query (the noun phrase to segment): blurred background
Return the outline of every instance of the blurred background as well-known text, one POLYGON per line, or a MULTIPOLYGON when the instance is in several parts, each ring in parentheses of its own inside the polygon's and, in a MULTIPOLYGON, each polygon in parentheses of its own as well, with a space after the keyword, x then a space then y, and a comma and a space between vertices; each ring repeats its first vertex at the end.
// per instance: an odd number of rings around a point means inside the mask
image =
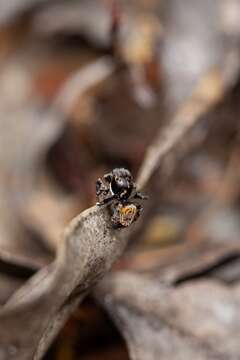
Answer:
MULTIPOLYGON (((147 148, 153 141, 157 132, 169 124, 171 117, 190 96, 196 84, 210 67, 222 65, 229 50, 238 53, 240 42, 240 0, 61 0, 0 0, 0 305, 5 304, 12 294, 38 270, 53 261, 60 243, 62 230, 74 216, 95 203, 95 180, 113 168, 121 166, 128 167, 136 178, 147 148)), ((219 104, 205 114, 197 126, 187 135, 144 189, 149 198, 138 226, 131 237, 128 249, 112 270, 114 274, 123 273, 145 276, 155 284, 172 276, 175 290, 191 283, 188 298, 179 303, 180 311, 186 300, 196 312, 189 324, 189 335, 197 322, 203 332, 193 332, 196 341, 204 342, 209 335, 214 355, 212 359, 240 359, 240 347, 238 342, 240 299, 238 286, 240 277, 240 82, 236 73, 234 87, 224 95, 219 104), (214 291, 215 301, 225 299, 219 312, 225 322, 215 317, 205 330, 205 316, 211 319, 214 311, 208 307, 204 291, 199 291, 206 303, 194 309, 192 286, 202 280, 209 292, 214 291), (212 283, 221 285, 224 289, 216 291, 212 283), (220 347, 221 355, 214 357, 220 347)), ((91 294, 67 323, 47 355, 46 359, 62 360, 85 359, 160 359, 151 349, 161 346, 161 336, 156 329, 147 335, 155 338, 148 352, 132 357, 132 338, 137 337, 143 323, 136 322, 134 305, 129 311, 126 292, 121 301, 128 311, 128 323, 124 323, 117 308, 98 303, 91 294)), ((182 346, 176 342, 173 353, 163 350, 162 359, 179 359, 177 352, 182 346)), ((147 310, 140 315, 147 319, 149 315, 147 310)), ((183 359, 190 359, 186 352, 183 359)), ((137 286, 134 297, 138 298, 137 286)), ((187 321, 183 315, 182 324, 187 321)))

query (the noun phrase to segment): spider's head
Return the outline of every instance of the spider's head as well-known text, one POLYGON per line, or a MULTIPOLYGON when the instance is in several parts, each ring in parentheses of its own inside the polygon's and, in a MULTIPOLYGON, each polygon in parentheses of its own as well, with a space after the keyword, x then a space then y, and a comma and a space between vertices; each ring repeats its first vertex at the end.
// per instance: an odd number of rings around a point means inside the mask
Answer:
POLYGON ((129 170, 122 168, 117 168, 112 171, 111 189, 114 194, 121 196, 121 198, 127 200, 130 196, 132 192, 133 186, 133 179, 131 174, 129 170))

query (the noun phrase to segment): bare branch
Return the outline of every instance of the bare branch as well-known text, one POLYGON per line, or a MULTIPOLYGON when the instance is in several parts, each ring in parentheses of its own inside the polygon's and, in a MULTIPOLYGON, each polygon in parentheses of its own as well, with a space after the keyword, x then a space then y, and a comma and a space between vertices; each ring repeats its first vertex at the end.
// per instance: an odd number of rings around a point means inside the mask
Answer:
POLYGON ((87 210, 75 218, 66 229, 64 239, 55 262, 37 273, 18 291, 0 311, 0 322, 1 354, 4 353, 0 360, 11 359, 40 359, 68 317, 89 291, 110 268, 112 264, 124 249, 127 240, 123 238, 125 231, 114 231, 109 225, 109 215, 105 208, 98 208, 94 207, 87 210))
POLYGON ((155 140, 148 149, 139 172, 138 181, 137 181, 140 188, 144 187, 154 172, 160 164, 164 156, 168 154, 187 133, 193 126, 197 124, 208 111, 222 99, 224 95, 234 83, 237 79, 237 76, 239 72, 239 56, 237 52, 230 52, 226 58, 222 67, 216 66, 210 69, 200 80, 189 99, 184 103, 173 117, 172 121, 170 123, 165 129, 161 129, 155 140))

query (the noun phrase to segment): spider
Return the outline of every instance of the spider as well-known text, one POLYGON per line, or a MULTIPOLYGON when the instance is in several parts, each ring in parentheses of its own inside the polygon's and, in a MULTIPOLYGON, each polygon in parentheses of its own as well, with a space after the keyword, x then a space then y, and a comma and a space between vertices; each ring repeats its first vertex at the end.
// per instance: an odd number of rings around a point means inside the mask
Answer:
POLYGON ((132 175, 128 169, 122 168, 116 168, 109 173, 104 175, 103 180, 98 179, 96 183, 96 195, 98 200, 97 205, 100 206, 107 204, 111 205, 110 208, 112 216, 111 220, 115 228, 127 227, 132 223, 137 220, 142 210, 142 206, 134 201, 137 200, 144 200, 148 198, 137 190, 132 175))

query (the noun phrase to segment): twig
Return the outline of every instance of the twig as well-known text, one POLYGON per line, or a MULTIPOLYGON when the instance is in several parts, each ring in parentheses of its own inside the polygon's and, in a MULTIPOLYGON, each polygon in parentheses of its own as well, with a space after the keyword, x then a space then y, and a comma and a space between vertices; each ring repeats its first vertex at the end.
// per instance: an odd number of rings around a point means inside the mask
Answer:
POLYGON ((114 71, 116 67, 114 63, 110 57, 106 56, 101 58, 79 70, 75 72, 69 77, 57 96, 53 104, 53 107, 62 111, 65 115, 69 115, 69 113, 77 99, 79 98, 92 88, 100 83, 110 76, 114 71))
POLYGON ((48 347, 67 319, 85 296, 110 268, 113 262, 118 258, 125 248, 126 242, 124 231, 120 233, 109 227, 109 215, 105 208, 93 207, 82 213, 73 220, 66 229, 63 241, 55 262, 41 270, 34 276, 21 288, 14 295, 0 311, 0 318, 1 360, 15 359, 20 360, 41 359, 48 347))
POLYGON ((168 126, 159 133, 154 141, 149 147, 139 172, 137 183, 140 188, 144 187, 156 169, 160 166, 163 159, 178 143, 188 132, 193 126, 197 124, 208 111, 222 99, 224 95, 234 83, 236 81, 239 70, 239 58, 238 53, 234 52, 228 54, 222 67, 218 66, 212 68, 200 79, 191 96, 179 109, 168 126))

